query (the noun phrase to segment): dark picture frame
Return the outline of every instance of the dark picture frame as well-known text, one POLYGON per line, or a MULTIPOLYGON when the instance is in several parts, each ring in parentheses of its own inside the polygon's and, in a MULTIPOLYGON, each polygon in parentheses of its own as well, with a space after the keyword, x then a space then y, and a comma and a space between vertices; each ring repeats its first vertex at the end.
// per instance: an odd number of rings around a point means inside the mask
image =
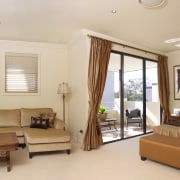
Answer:
POLYGON ((177 66, 173 66, 174 76, 174 99, 176 100, 180 100, 180 65, 175 65, 177 66))

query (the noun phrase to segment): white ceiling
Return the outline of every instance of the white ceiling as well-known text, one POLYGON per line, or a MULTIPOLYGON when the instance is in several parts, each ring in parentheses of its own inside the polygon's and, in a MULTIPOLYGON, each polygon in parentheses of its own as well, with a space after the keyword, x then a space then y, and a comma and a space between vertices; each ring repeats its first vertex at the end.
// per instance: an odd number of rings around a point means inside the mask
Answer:
POLYGON ((163 41, 172 38, 180 37, 180 25, 179 21, 180 15, 180 0, 169 0, 164 7, 155 9, 146 9, 139 5, 138 0, 0 0, 0 40, 10 40, 27 41, 38 42, 61 43, 66 43, 71 40, 74 35, 82 29, 87 29, 104 34, 148 48, 163 52, 169 52, 180 49, 172 44, 164 44, 163 41), (117 13, 112 15, 111 11, 112 9, 116 9, 117 13))

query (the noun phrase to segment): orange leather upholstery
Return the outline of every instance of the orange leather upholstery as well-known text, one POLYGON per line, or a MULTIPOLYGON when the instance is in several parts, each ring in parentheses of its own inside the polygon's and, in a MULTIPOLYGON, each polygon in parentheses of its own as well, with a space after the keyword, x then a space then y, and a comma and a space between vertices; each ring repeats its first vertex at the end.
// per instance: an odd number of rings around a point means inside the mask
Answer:
POLYGON ((180 138, 177 138, 159 135, 158 134, 154 134, 152 135, 148 135, 140 138, 139 149, 139 153, 141 157, 141 160, 145 160, 146 158, 162 163, 178 168, 180 168, 180 138))

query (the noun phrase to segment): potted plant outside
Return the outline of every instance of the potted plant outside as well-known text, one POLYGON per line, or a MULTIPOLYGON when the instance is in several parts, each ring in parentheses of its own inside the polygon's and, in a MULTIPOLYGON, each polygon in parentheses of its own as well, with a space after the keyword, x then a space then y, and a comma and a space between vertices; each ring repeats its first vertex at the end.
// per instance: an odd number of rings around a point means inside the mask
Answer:
POLYGON ((99 108, 98 118, 103 120, 104 119, 108 118, 107 117, 106 107, 101 105, 99 108))

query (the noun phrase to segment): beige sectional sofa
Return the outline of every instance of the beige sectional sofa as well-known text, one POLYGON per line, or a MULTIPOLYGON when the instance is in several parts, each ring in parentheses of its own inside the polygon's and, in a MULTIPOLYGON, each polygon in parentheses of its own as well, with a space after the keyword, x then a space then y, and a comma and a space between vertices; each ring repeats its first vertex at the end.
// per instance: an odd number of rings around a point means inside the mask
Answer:
MULTIPOLYGON (((29 156, 31 159, 33 155, 37 152, 54 151, 66 150, 67 153, 70 154, 71 146, 70 137, 70 133, 66 131, 64 131, 64 123, 62 120, 58 119, 54 116, 55 118, 51 120, 51 126, 46 129, 38 128, 30 128, 32 121, 31 117, 38 117, 42 115, 46 115, 53 114, 55 115, 52 108, 22 108, 20 109, 0 109, 0 133, 2 133, 15 132, 18 138, 19 144, 23 146, 24 145, 26 145, 29 152, 29 156)), ((48 117, 52 118, 51 116, 48 117)))

